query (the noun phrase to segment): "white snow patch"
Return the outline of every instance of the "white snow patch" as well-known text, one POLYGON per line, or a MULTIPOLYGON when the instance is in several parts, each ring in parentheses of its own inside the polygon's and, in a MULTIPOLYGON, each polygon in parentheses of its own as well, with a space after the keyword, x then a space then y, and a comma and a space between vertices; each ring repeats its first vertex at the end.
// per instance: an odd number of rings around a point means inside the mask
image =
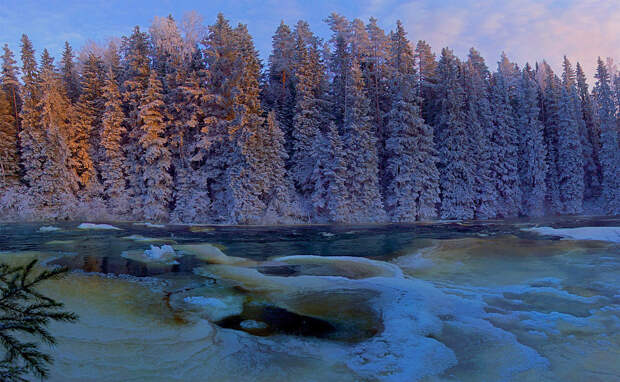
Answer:
POLYGON ((173 248, 169 245, 163 245, 159 247, 151 245, 150 249, 145 250, 144 253, 148 258, 155 260, 159 260, 170 257, 174 257, 176 254, 173 248))
POLYGON ((120 228, 107 224, 100 224, 86 223, 82 223, 76 228, 86 230, 90 229, 95 230, 121 230, 120 228))
POLYGON ((620 243, 620 227, 589 227, 567 228, 537 227, 532 228, 524 228, 523 231, 528 231, 543 235, 559 236, 564 238, 576 240, 589 240, 606 241, 620 243))
POLYGON ((218 298, 199 296, 189 296, 182 299, 187 303, 199 307, 201 313, 205 315, 207 319, 213 322, 219 321, 227 317, 240 314, 243 310, 243 298, 236 296, 230 296, 218 298))
POLYGON ((60 229, 60 228, 53 226, 41 226, 38 231, 41 232, 50 232, 59 231, 60 229))

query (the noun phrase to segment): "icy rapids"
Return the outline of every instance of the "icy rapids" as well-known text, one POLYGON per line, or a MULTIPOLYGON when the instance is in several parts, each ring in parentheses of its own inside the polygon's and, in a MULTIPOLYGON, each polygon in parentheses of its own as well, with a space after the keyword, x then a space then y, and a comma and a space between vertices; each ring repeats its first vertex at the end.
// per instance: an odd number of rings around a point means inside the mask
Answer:
POLYGON ((85 225, 80 222, 58 224, 51 229, 43 224, 0 225, 0 261, 16 263, 39 257, 42 266, 65 265, 73 270, 66 279, 46 283, 47 292, 81 316, 78 324, 53 324, 52 329, 60 342, 53 350, 52 381, 148 380, 153 381, 553 381, 620 381, 620 258, 620 219, 587 219, 540 221, 443 222, 412 225, 255 227, 201 227, 108 222, 85 225))

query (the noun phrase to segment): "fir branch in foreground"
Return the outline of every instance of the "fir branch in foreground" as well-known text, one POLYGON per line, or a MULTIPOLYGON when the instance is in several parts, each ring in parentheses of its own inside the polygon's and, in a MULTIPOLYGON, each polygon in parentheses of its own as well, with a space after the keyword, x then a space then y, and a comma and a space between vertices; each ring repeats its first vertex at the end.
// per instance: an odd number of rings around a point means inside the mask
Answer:
POLYGON ((0 361, 0 381, 26 381, 25 376, 31 374, 41 378, 47 378, 49 371, 48 366, 52 361, 52 356, 39 351, 39 341, 51 346, 56 344, 55 337, 46 329, 51 321, 74 322, 79 318, 76 314, 63 310, 63 304, 38 292, 36 288, 42 281, 60 278, 67 272, 67 268, 58 268, 37 273, 33 270, 38 260, 34 260, 27 264, 19 266, 10 266, 6 264, 0 264, 0 344, 4 353, 0 361), (29 336, 37 342, 24 341, 29 336))

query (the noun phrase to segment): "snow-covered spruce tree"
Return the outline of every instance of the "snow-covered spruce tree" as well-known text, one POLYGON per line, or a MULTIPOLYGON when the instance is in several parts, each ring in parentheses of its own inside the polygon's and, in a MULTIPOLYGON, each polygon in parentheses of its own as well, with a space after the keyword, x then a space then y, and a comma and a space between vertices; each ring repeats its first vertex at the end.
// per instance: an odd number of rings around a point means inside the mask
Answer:
POLYGON ((332 36, 329 41, 331 48, 329 55, 329 68, 331 80, 329 92, 329 97, 332 104, 332 110, 333 118, 340 131, 343 125, 346 112, 346 88, 349 81, 348 77, 350 70, 351 63, 350 30, 350 24, 347 19, 333 12, 326 21, 332 31, 332 36))
MULTIPOLYGON (((171 154, 171 173, 173 177, 173 209, 171 213, 171 220, 181 222, 193 222, 206 221, 210 201, 206 193, 205 187, 201 187, 200 175, 192 166, 191 159, 195 152, 196 146, 195 142, 202 118, 201 111, 203 90, 201 84, 204 74, 202 55, 196 44, 196 40, 200 35, 198 30, 185 30, 186 36, 182 36, 181 30, 172 16, 162 18, 156 17, 150 28, 151 39, 153 43, 154 57, 153 66, 162 82, 164 91, 166 130, 167 144, 171 154)), ((182 24, 187 25, 188 19, 183 19, 182 24)))
POLYGON ((493 169, 498 160, 498 149, 491 142, 495 127, 493 121, 492 109, 490 101, 490 73, 480 53, 472 48, 469 53, 468 59, 463 65, 463 88, 465 92, 468 144, 474 157, 469 159, 474 163, 473 194, 475 205, 475 218, 480 219, 494 218, 497 214, 498 191, 495 185, 495 176, 493 169))
POLYGON ((12 53, 6 43, 3 48, 2 63, 0 75, 0 162, 0 184, 14 184, 19 182, 20 169, 19 166, 19 147, 17 138, 19 130, 19 111, 21 107, 21 100, 19 92, 20 85, 17 77, 18 73, 18 69, 12 53))
POLYGON ((583 150, 581 144, 581 131, 585 129, 585 122, 583 121, 581 108, 577 93, 575 74, 569 61, 565 56, 563 66, 561 102, 561 116, 558 134, 558 163, 561 200, 564 214, 578 214, 583 212, 584 177, 583 150))
POLYGON ((544 127, 544 135, 545 145, 547 149, 547 156, 546 161, 547 165, 546 184, 546 213, 557 214, 562 213, 562 205, 560 197, 558 160, 558 136, 560 113, 560 106, 561 84, 559 79, 553 73, 547 64, 544 61, 537 69, 537 75, 540 79, 543 88, 542 101, 542 120, 544 127), (540 72, 545 74, 539 76, 540 72))
POLYGON ((441 194, 440 217, 446 219, 470 219, 474 217, 473 172, 471 160, 472 156, 468 142, 465 109, 464 111, 465 95, 461 83, 461 64, 449 48, 443 48, 437 68, 437 82, 434 110, 438 111, 434 114, 435 137, 439 155, 439 183, 441 194))
POLYGON ((193 53, 190 63, 185 68, 183 81, 179 80, 180 85, 177 90, 175 101, 178 106, 178 119, 177 124, 181 126, 179 130, 179 143, 177 148, 178 154, 173 155, 174 175, 174 209, 172 213, 172 220, 180 222, 208 222, 209 211, 211 202, 201 166, 203 162, 199 141, 200 131, 204 124, 205 115, 203 108, 206 92, 203 86, 206 76, 201 50, 197 49, 193 53))
POLYGON ((616 108, 614 104, 610 83, 610 77, 604 63, 599 56, 598 60, 597 71, 595 77, 597 81, 593 92, 596 100, 598 118, 600 122, 601 138, 601 146, 600 159, 602 171, 602 204, 607 214, 620 214, 620 155, 616 114, 616 108))
POLYGON ((150 75, 148 85, 139 110, 140 123, 138 127, 139 161, 139 169, 141 177, 140 189, 139 193, 142 197, 142 213, 145 219, 155 221, 167 221, 169 217, 168 206, 171 200, 172 186, 172 179, 169 171, 171 164, 171 156, 166 144, 165 133, 164 106, 161 83, 154 71, 150 75))
POLYGON ((497 152, 497 160, 492 167, 493 177, 498 196, 497 211, 498 216, 505 217, 518 216, 521 202, 521 191, 519 187, 518 164, 518 137, 514 112, 511 101, 515 98, 515 78, 519 71, 514 65, 508 61, 507 57, 503 54, 498 66, 498 71, 492 76, 491 87, 492 122, 494 126, 490 141, 492 146, 497 152))
MULTIPOLYGON (((4 44, 2 57, 0 57, 2 61, 0 75, 1 88, 6 92, 10 102, 11 102, 11 106, 14 111, 14 116, 19 123, 19 112, 21 109, 20 84, 18 78, 19 69, 16 64, 17 64, 14 58, 13 52, 9 49, 8 44, 4 44)), ((16 126, 20 126, 18 122, 16 126)))
POLYGON ((286 139, 288 152, 292 154, 292 140, 293 120, 295 113, 295 67, 297 66, 296 59, 296 35, 291 31, 290 27, 283 22, 281 22, 272 38, 272 52, 268 60, 268 68, 265 76, 266 78, 263 90, 263 102, 266 110, 275 112, 277 122, 284 133, 286 139))
POLYGON ((325 114, 327 110, 323 106, 324 67, 321 62, 316 40, 309 42, 302 32, 304 25, 298 25, 296 32, 295 58, 297 65, 295 70, 296 92, 295 114, 293 120, 292 141, 292 157, 290 161, 290 173, 297 190, 305 201, 309 200, 314 190, 313 178, 311 177, 315 162, 315 155, 314 144, 322 128, 326 118, 325 114))
POLYGON ((102 180, 103 192, 103 196, 107 205, 114 213, 122 215, 128 212, 129 208, 129 204, 126 193, 126 188, 125 155, 122 147, 123 137, 126 131, 123 125, 124 117, 121 101, 120 93, 114 72, 110 66, 106 79, 102 96, 104 109, 101 124, 100 145, 100 172, 102 180))
POLYGON ((289 179, 285 166, 287 155, 284 145, 284 134, 279 127, 274 112, 269 112, 263 126, 252 134, 247 149, 251 150, 249 164, 252 171, 253 186, 258 186, 259 198, 265 205, 265 210, 259 220, 263 223, 291 223, 299 214, 294 205, 292 197, 293 185, 289 179))
POLYGON ((334 123, 331 123, 326 134, 318 134, 315 139, 314 150, 316 157, 315 166, 312 175, 313 182, 315 185, 312 195, 313 221, 322 222, 329 222, 340 223, 348 221, 349 210, 348 209, 347 191, 345 188, 346 169, 343 156, 343 147, 341 138, 334 123))
POLYGON ((371 119, 368 113, 370 103, 365 92, 361 71, 357 62, 353 61, 347 75, 345 112, 342 130, 343 130, 344 156, 347 170, 345 184, 348 191, 349 212, 348 221, 353 222, 380 222, 386 219, 381 196, 378 175, 378 158, 376 136, 371 119))
POLYGON ((142 98, 148 86, 150 71, 150 61, 149 57, 150 47, 147 34, 140 31, 140 27, 135 27, 131 36, 122 38, 121 51, 123 59, 122 66, 122 74, 120 79, 122 83, 121 90, 125 114, 125 120, 124 124, 127 131, 127 137, 124 147, 126 153, 128 186, 129 196, 135 199, 137 205, 140 205, 142 185, 142 177, 140 169, 140 154, 141 149, 138 140, 140 133, 139 127, 140 123, 139 109, 143 102, 142 98))
POLYGON ((415 86, 415 74, 413 64, 413 55, 402 24, 398 22, 396 31, 391 36, 391 64, 394 74, 392 87, 393 91, 392 105, 385 131, 385 174, 384 205, 390 219, 395 222, 406 222, 436 216, 436 205, 439 201, 438 192, 436 161, 432 131, 419 115, 419 109, 415 86))
POLYGON ((536 217, 544 215, 544 203, 546 191, 545 179, 547 166, 545 161, 546 157, 546 149, 543 134, 543 125, 539 119, 540 111, 538 104, 539 89, 530 66, 526 65, 522 72, 522 79, 520 89, 520 93, 517 110, 517 125, 519 133, 519 171, 520 187, 522 192, 521 215, 536 217))
POLYGON ((214 24, 208 27, 209 31, 202 43, 207 70, 205 103, 204 107, 206 116, 199 138, 198 151, 191 160, 199 167, 202 188, 207 190, 209 198, 212 201, 208 219, 213 222, 232 222, 229 212, 232 201, 227 185, 226 174, 227 169, 232 164, 233 138, 229 133, 229 123, 234 118, 233 107, 233 92, 237 75, 237 54, 233 31, 228 22, 221 13, 214 24))
POLYGON ((69 43, 65 41, 64 49, 62 54, 61 67, 62 82, 67 96, 73 104, 78 101, 80 94, 80 84, 78 71, 77 71, 74 60, 75 56, 69 43))
POLYGON ((39 159, 42 155, 43 147, 45 143, 44 133, 41 127, 41 115, 39 104, 41 100, 40 77, 36 61, 33 47, 29 39, 26 35, 22 35, 21 42, 22 80, 23 84, 21 94, 23 102, 20 114, 21 128, 19 132, 20 154, 21 166, 23 170, 23 180, 28 185, 33 185, 36 180, 41 176, 42 170, 42 164, 39 159))
POLYGON ((600 130, 597 122, 593 103, 591 95, 589 91, 585 73, 579 63, 577 63, 576 70, 576 76, 579 99, 581 103, 581 109, 585 126, 585 132, 581 131, 581 138, 584 157, 584 199, 594 198, 600 196, 601 176, 601 171, 599 158, 600 146, 600 130))
POLYGON ((434 120, 435 111, 433 110, 437 103, 434 98, 435 93, 435 89, 437 85, 437 64, 435 55, 432 51, 430 45, 421 39, 416 45, 415 54, 418 82, 417 86, 418 96, 422 98, 421 105, 421 115, 427 124, 432 124, 434 120))
POLYGON ((81 92, 75 106, 75 120, 69 140, 69 147, 71 154, 71 167, 78 179, 80 187, 79 197, 83 200, 89 200, 93 197, 99 196, 101 190, 95 165, 97 158, 95 144, 99 142, 99 134, 104 105, 102 95, 104 83, 104 69, 100 58, 90 52, 82 70, 81 92))
POLYGON ((260 63, 257 52, 245 25, 240 24, 234 31, 237 50, 237 67, 240 72, 239 81, 235 86, 238 92, 233 105, 235 116, 229 128, 235 148, 232 159, 232 164, 227 170, 227 177, 232 196, 231 215, 236 223, 252 223, 261 222, 270 203, 282 211, 291 211, 288 182, 285 178, 274 179, 270 174, 278 173, 284 174, 284 161, 286 157, 283 148, 279 129, 273 116, 265 125, 259 98, 260 63))
POLYGON ((62 218, 70 216, 71 212, 70 207, 75 204, 75 195, 78 189, 78 179, 71 170, 70 153, 68 145, 73 110, 69 100, 64 93, 60 76, 55 70, 52 60, 45 49, 41 58, 40 78, 40 91, 41 97, 37 107, 40 116, 39 123, 42 139, 41 150, 37 159, 42 163, 36 177, 32 177, 30 181, 30 188, 38 197, 40 206, 48 210, 51 216, 62 218))
POLYGON ((9 95, 4 89, 0 88, 0 189, 19 182, 19 162, 17 138, 17 126, 12 103, 10 100, 9 95))
POLYGON ((385 139, 384 134, 387 113, 389 113, 391 106, 390 97, 391 99, 390 83, 391 73, 389 64, 390 54, 390 40, 383 30, 378 25, 378 19, 371 17, 366 27, 368 38, 368 45, 366 49, 366 56, 362 68, 363 76, 365 80, 367 94, 371 104, 371 109, 370 114, 375 125, 375 129, 378 133, 381 163, 383 163, 385 158, 382 148, 382 143, 385 139))
POLYGON ((79 318, 76 314, 63 310, 63 304, 42 294, 39 290, 42 282, 60 278, 67 272, 67 268, 57 268, 53 270, 35 271, 36 259, 25 265, 11 266, 4 264, 0 264, 0 323, 0 346, 3 350, 3 358, 0 362, 0 380, 7 382, 19 382, 28 381, 27 376, 33 376, 43 379, 49 376, 49 365, 53 362, 53 358, 40 350, 38 342, 54 345, 57 341, 47 328, 51 321, 62 322, 74 322, 79 318))

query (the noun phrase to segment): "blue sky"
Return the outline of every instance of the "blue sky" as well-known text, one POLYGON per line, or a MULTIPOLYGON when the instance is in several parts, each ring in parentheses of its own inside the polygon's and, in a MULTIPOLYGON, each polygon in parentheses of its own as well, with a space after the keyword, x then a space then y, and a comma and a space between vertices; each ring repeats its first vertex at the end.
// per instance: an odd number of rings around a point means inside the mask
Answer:
POLYGON ((493 69, 501 51, 505 51, 511 59, 521 64, 546 58, 558 70, 564 53, 574 61, 580 61, 589 73, 593 71, 597 55, 620 58, 620 8, 616 0, 497 0, 431 0, 401 1, 393 0, 301 1, 203 0, 199 1, 141 0, 133 1, 99 0, 61 1, 3 0, 0 9, 0 42, 7 42, 17 55, 21 33, 27 33, 33 42, 38 53, 46 46, 54 56, 59 56, 64 41, 68 40, 77 51, 89 40, 104 42, 106 38, 130 33, 133 26, 138 25, 147 29, 154 16, 165 16, 171 14, 179 20, 186 11, 195 10, 203 16, 206 24, 212 23, 217 13, 222 12, 234 23, 246 23, 263 58, 269 54, 271 37, 280 20, 293 25, 299 18, 308 21, 315 32, 324 37, 329 35, 323 20, 330 12, 338 12, 350 18, 358 17, 366 20, 371 16, 377 17, 385 30, 393 28, 396 20, 401 18, 412 40, 424 39, 428 41, 437 53, 444 46, 450 46, 461 58, 472 45, 479 49, 493 69))

